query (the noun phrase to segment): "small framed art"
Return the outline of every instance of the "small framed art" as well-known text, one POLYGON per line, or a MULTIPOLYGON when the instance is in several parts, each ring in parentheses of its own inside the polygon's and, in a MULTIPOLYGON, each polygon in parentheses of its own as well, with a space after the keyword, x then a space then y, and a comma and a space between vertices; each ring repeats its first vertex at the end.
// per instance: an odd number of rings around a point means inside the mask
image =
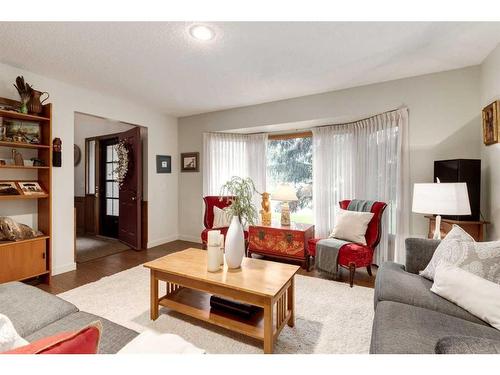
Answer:
POLYGON ((189 153, 181 153, 181 172, 198 172, 199 170, 199 152, 193 152, 189 153))
POLYGON ((45 195, 46 193, 37 181, 24 181, 22 182, 18 182, 19 187, 24 195, 45 195))
POLYGON ((486 106, 482 111, 483 140, 485 145, 489 145, 494 144, 498 142, 499 123, 500 111, 500 101, 496 101, 486 106))
POLYGON ((157 155, 156 158, 156 165, 157 173, 171 173, 171 156, 169 155, 157 155))
POLYGON ((11 181, 0 181, 0 196, 20 195, 20 192, 19 192, 15 182, 11 181))

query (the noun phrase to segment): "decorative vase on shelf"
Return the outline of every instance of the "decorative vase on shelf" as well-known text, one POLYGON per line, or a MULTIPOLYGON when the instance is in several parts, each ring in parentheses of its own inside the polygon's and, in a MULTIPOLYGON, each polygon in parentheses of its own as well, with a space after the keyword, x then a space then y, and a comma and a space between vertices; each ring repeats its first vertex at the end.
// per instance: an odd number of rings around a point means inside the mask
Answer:
POLYGON ((238 216, 233 216, 228 230, 226 235, 225 248, 225 259, 229 269, 236 269, 240 267, 245 253, 245 247, 244 234, 243 227, 238 216))
POLYGON ((23 103, 25 102, 21 103, 20 110, 19 108, 20 113, 24 114, 28 114, 28 110, 27 103, 23 103))
POLYGON ((27 104, 28 105, 27 110, 28 108, 29 113, 33 114, 38 115, 42 112, 43 108, 42 107, 43 103, 49 98, 49 94, 47 92, 43 92, 36 90, 33 89, 31 92, 31 96, 27 104), (41 100, 41 95, 42 95, 45 94, 48 96, 45 99, 41 100))

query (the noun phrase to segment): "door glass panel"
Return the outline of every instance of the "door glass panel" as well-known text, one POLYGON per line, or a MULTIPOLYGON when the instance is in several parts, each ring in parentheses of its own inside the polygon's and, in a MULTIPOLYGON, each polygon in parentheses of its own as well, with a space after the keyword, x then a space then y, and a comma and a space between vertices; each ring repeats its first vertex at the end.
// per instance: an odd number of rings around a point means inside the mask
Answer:
POLYGON ((114 199, 106 199, 106 213, 108 216, 112 216, 113 214, 113 205, 114 199))
POLYGON ((112 148, 112 161, 116 162, 117 161, 118 161, 117 149, 117 145, 113 145, 112 148))
POLYGON ((108 162, 112 162, 113 160, 113 154, 112 149, 113 151, 113 147, 112 145, 108 145, 106 148, 106 161, 108 162))
POLYGON ((106 180, 114 180, 114 163, 107 163, 106 166, 106 180))
POLYGON ((114 181, 109 181, 107 182, 106 183, 106 198, 119 198, 119 190, 118 183, 114 181))
POLYGON ((106 198, 113 198, 113 191, 112 187, 113 183, 111 182, 106 182, 106 198))
POLYGON ((107 145, 105 149, 106 154, 105 159, 106 160, 105 165, 106 172, 105 179, 105 186, 106 210, 108 216, 119 216, 119 199, 119 185, 116 179, 117 175, 115 171, 118 165, 118 159, 116 149, 116 144, 112 145, 107 145))

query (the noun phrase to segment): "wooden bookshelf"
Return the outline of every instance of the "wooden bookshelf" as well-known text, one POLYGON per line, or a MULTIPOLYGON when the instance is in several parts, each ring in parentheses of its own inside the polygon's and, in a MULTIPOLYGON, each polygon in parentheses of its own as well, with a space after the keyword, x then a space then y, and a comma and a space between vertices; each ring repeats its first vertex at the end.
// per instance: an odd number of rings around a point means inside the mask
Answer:
MULTIPOLYGON (((52 212, 51 208, 52 196, 52 154, 51 150, 52 130, 52 104, 42 105, 43 110, 40 115, 23 114, 12 111, 0 110, 0 118, 36 122, 40 124, 41 131, 40 144, 34 144, 6 141, 0 141, 0 148, 22 148, 35 150, 35 157, 44 162, 44 166, 30 166, 0 165, 0 181, 13 181, 12 173, 17 170, 29 172, 28 178, 35 174, 29 181, 37 181, 47 193, 38 195, 18 195, 0 196, 0 213, 2 209, 2 204, 9 204, 10 211, 12 211, 12 205, 20 205, 20 213, 25 211, 27 201, 35 202, 33 213, 37 218, 37 229, 44 234, 36 238, 19 241, 0 241, 0 283, 11 281, 22 281, 38 277, 43 283, 50 283, 52 256, 52 234, 51 230, 52 212)), ((14 180, 19 182, 26 181, 25 178, 14 180)))
POLYGON ((21 113, 13 111, 5 110, 0 109, 0 117, 2 117, 26 121, 32 121, 37 122, 42 121, 46 121, 50 122, 50 117, 41 116, 26 114, 21 113))
POLYGON ((20 142, 16 142, 0 141, 0 146, 7 147, 16 148, 20 148, 41 149, 50 149, 51 145, 36 144, 24 143, 20 142))
POLYGON ((23 244, 32 242, 36 241, 49 239, 49 236, 45 235, 41 236, 40 236, 30 239, 15 241, 0 241, 0 247, 6 246, 10 246, 14 244, 23 244))
POLYGON ((27 166, 9 165, 0 165, 0 169, 48 169, 51 167, 47 166, 27 166))
POLYGON ((38 195, 10 195, 0 196, 0 201, 5 200, 17 200, 17 199, 21 200, 38 199, 43 199, 48 198, 51 196, 48 194, 40 194, 38 195))

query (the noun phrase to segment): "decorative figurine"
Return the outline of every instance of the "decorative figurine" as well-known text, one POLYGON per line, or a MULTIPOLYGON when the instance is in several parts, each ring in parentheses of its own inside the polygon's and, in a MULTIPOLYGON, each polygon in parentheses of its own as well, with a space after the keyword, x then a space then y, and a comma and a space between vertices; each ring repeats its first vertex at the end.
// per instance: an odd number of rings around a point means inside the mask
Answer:
POLYGON ((20 112, 24 114, 28 114, 28 109, 27 104, 31 97, 32 93, 32 88, 29 84, 24 81, 24 77, 19 75, 16 79, 16 83, 14 85, 18 92, 21 100, 20 112))
POLYGON ((54 138, 53 143, 53 166, 56 167, 61 167, 62 165, 62 142, 60 138, 54 138))
POLYGON ((29 159, 33 162, 33 166, 45 166, 45 164, 43 160, 33 157, 33 158, 29 159))
POLYGON ((17 166, 24 166, 24 160, 22 154, 15 149, 12 149, 12 159, 14 160, 14 164, 17 166))
POLYGON ((264 192, 260 195, 262 195, 262 204, 261 202, 262 210, 260 211, 262 224, 266 226, 271 225, 271 221, 272 217, 271 218, 270 199, 270 194, 266 192, 264 192))

